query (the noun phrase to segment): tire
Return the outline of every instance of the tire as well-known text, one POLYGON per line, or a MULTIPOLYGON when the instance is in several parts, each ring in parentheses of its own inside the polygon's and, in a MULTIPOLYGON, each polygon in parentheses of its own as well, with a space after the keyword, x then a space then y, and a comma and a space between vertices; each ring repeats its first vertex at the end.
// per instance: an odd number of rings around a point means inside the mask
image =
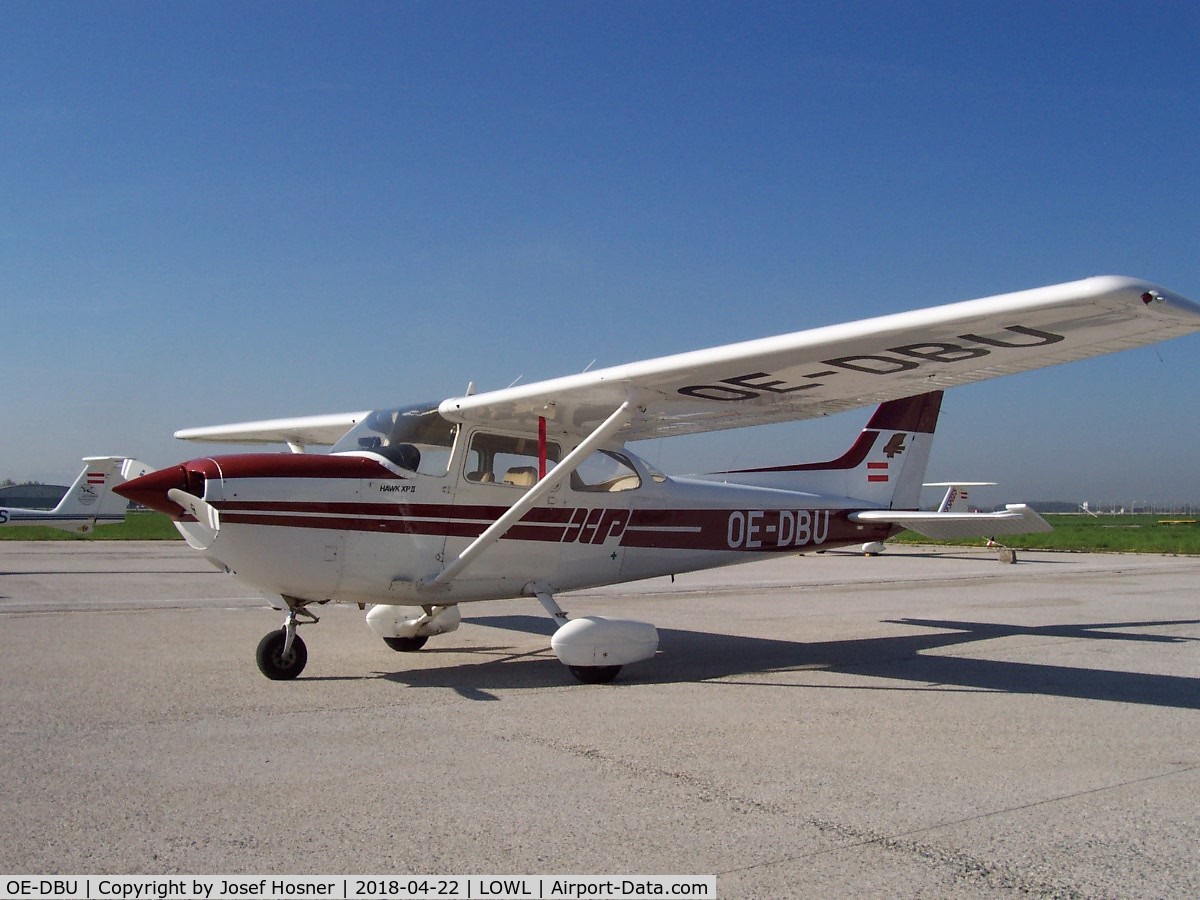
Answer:
POLYGON ((383 638, 384 643, 396 652, 414 652, 420 650, 428 640, 428 636, 415 636, 411 637, 387 637, 383 638))
POLYGON ((256 652, 256 662, 261 672, 270 680, 288 680, 296 678, 305 668, 307 661, 307 649, 299 634, 295 636, 289 656, 285 660, 283 650, 286 640, 286 631, 281 629, 269 633, 259 642, 256 652))
POLYGON ((616 678, 622 667, 618 665, 611 666, 568 666, 569 671, 576 679, 585 684, 602 684, 611 682, 616 678))

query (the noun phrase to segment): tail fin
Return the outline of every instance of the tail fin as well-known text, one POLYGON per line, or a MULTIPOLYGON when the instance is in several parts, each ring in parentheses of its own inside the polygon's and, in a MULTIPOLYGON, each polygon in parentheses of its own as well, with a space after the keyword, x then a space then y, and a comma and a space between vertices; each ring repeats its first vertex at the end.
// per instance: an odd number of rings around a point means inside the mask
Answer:
POLYGON ((856 440, 842 456, 832 461, 717 473, 738 483, 783 489, 831 494, 855 500, 866 506, 896 509, 913 509, 917 507, 942 400, 942 391, 886 402, 879 406, 856 440))
POLYGON ((953 512, 969 512, 969 493, 968 488, 983 486, 994 486, 996 482, 976 482, 958 481, 956 482, 925 483, 923 487, 946 487, 947 490, 937 510, 938 513, 953 512))

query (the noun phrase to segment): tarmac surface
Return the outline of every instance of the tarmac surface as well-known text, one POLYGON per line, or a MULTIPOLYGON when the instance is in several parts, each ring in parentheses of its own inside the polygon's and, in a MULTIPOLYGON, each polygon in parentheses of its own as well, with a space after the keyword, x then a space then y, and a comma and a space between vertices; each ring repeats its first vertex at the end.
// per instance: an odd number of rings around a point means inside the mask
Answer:
POLYGON ((550 622, 535 600, 470 605, 461 630, 432 640, 420 654, 395 654, 372 635, 355 607, 324 607, 321 624, 304 626, 309 666, 295 682, 270 682, 254 666, 255 645, 283 620, 257 594, 174 543, 0 543, 0 874, 364 874, 716 874, 718 896, 1192 897, 1200 895, 1200 558, 1022 553, 1014 566, 983 552, 896 548, 876 559, 829 552, 561 596, 568 612, 650 620, 661 630, 658 657, 626 668, 611 686, 575 683, 549 650, 550 622))

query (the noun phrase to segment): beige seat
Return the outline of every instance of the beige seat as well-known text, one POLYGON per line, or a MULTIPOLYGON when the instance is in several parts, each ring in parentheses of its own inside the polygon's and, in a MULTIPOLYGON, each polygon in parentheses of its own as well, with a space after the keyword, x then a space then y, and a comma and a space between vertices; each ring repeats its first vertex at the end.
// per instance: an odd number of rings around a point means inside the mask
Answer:
POLYGON ((537 482, 537 469, 532 466, 522 466, 509 468, 503 477, 503 483, 521 487, 531 487, 537 482))

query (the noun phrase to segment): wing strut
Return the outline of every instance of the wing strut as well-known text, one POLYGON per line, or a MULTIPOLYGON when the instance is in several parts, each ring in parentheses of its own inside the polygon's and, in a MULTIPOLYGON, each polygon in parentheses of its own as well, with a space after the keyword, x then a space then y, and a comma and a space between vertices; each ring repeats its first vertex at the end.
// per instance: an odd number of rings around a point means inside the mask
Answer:
POLYGON ((568 476, 595 450, 629 421, 633 413, 631 401, 626 401, 559 463, 555 467, 551 473, 553 477, 543 478, 469 545, 437 575, 422 581, 422 586, 446 585, 456 577, 481 553, 497 541, 549 492, 564 476, 568 476))

